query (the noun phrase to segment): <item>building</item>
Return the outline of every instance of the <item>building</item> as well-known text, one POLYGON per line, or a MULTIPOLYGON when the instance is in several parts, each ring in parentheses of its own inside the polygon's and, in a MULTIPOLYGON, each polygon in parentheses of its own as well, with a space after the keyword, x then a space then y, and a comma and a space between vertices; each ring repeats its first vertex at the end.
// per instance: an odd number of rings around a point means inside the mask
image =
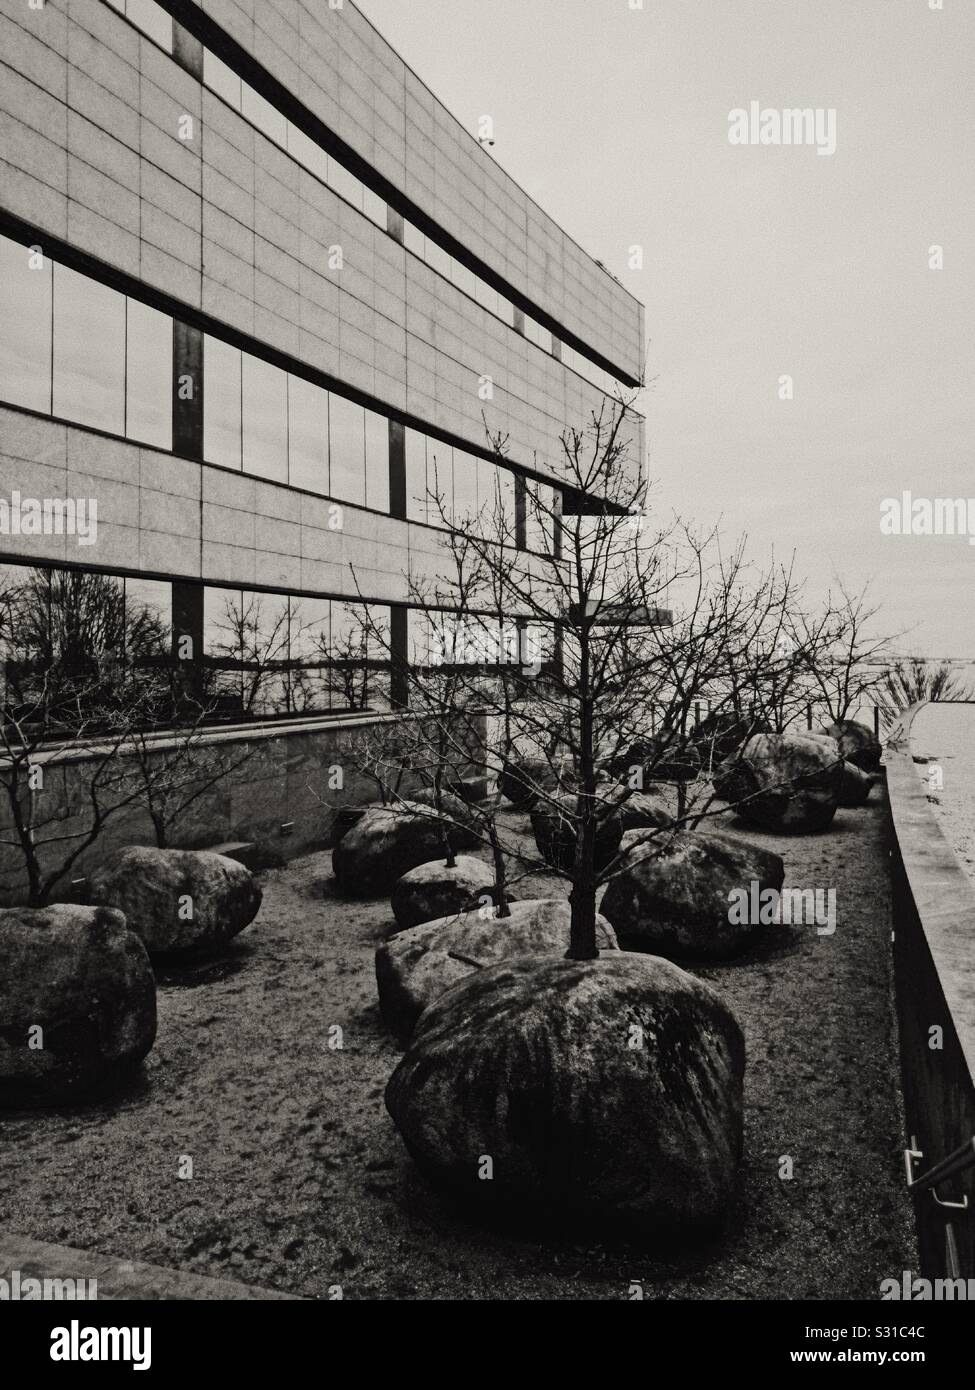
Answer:
MULTIPOLYGON (((519 521, 518 493, 526 477, 558 489, 558 436, 567 423, 582 423, 617 383, 640 384, 644 346, 643 307, 547 217, 409 69, 349 0, 36 0, 0 0, 3 129, 0 174, 0 586, 15 587, 30 573, 34 606, 49 613, 51 651, 71 639, 94 659, 103 640, 112 659, 138 659, 136 630, 148 616, 155 641, 216 694, 223 719, 336 726, 350 710, 398 703, 357 622, 364 602, 402 653, 423 645, 404 602, 405 577, 435 570, 441 545, 428 491, 434 488, 459 517, 498 495, 510 506, 520 546, 543 544, 519 521), (117 608, 109 636, 61 612, 96 573, 117 608), (510 436, 509 468, 495 465, 484 422, 510 436)), ((642 420, 633 416, 634 449, 642 456, 642 420)), ((564 495, 564 509, 584 508, 587 499, 564 495)))

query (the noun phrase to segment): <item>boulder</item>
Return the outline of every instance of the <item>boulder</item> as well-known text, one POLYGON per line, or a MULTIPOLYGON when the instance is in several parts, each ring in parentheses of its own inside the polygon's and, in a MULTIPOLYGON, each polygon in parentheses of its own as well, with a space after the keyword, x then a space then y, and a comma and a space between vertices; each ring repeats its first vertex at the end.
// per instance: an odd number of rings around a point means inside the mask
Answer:
POLYGON ((626 792, 624 787, 623 795, 616 796, 618 808, 616 814, 620 821, 624 833, 637 829, 664 828, 674 823, 666 800, 660 793, 653 790, 626 792))
POLYGON ((876 737, 871 727, 858 721, 842 720, 829 725, 823 732, 837 740, 843 758, 866 772, 875 771, 879 768, 882 751, 882 746, 876 737))
POLYGON ((339 887, 347 894, 366 897, 389 894, 398 879, 418 865, 444 857, 444 836, 456 851, 464 837, 461 828, 427 808, 405 801, 392 806, 373 807, 346 833, 332 851, 332 867, 339 887))
POLYGON ((748 822, 770 831, 804 833, 825 830, 832 821, 839 802, 842 768, 830 749, 822 742, 803 735, 788 733, 754 735, 739 753, 722 763, 714 775, 713 783, 716 796, 732 805, 739 816, 748 822))
POLYGON ((489 779, 485 776, 458 779, 449 783, 448 790, 468 805, 475 805, 487 799, 489 795, 489 779))
POLYGON ((0 1105, 18 1107, 70 1104, 92 1094, 108 1091, 132 1072, 151 1049, 156 1035, 156 985, 145 946, 127 927, 123 914, 110 908, 57 905, 39 909, 15 908, 0 910, 0 1105))
POLYGON ((456 914, 477 904, 479 899, 488 898, 494 901, 495 875, 492 863, 462 855, 457 857, 454 866, 448 866, 443 858, 424 863, 409 871, 396 881, 391 894, 391 905, 398 927, 403 930, 456 914))
POLYGON ((476 1205, 531 1224, 557 1222, 557 1228, 648 1237, 712 1230, 732 1205, 742 1148, 743 1037, 739 1025, 719 994, 665 960, 611 950, 592 961, 572 961, 559 956, 519 956, 471 974, 428 1007, 386 1089, 386 1105, 413 1159, 428 1179, 476 1205))
POLYGON ((842 762, 840 791, 838 804, 842 808, 857 808, 864 805, 868 801, 872 784, 870 776, 863 770, 848 760, 842 762))
POLYGON ((699 755, 704 769, 709 772, 720 763, 732 755, 754 734, 769 732, 768 726, 761 721, 729 710, 710 714, 694 726, 690 739, 699 755))
MULTIPOLYGON (((570 793, 554 802, 545 802, 535 807, 530 813, 535 842, 541 856, 549 864, 563 872, 570 871, 574 860, 577 830, 575 818, 577 799, 570 793)), ((622 820, 618 810, 603 802, 597 807, 598 823, 596 835, 596 868, 599 872, 614 860, 623 832, 622 820)))
MULTIPOLYGON (((375 964, 381 1015, 389 1028, 405 1047, 422 1012, 446 990, 482 967, 513 955, 554 953, 563 957, 569 946, 571 912, 566 899, 512 901, 508 918, 485 917, 478 911, 430 922, 396 935, 377 949, 375 964)), ((618 950, 616 937, 606 918, 596 915, 597 943, 600 950, 618 950)))
POLYGON ((700 774, 702 763, 700 751, 690 740, 681 740, 678 735, 663 734, 633 744, 626 753, 613 760, 612 769, 622 782, 628 780, 636 768, 641 771, 645 790, 649 790, 653 781, 676 782, 693 780, 700 774))
MULTIPOLYGON (((538 798, 538 791, 556 792, 560 784, 556 773, 545 759, 522 759, 505 763, 498 781, 499 791, 519 810, 529 810, 538 798)), ((572 783, 571 770, 567 770, 563 777, 564 784, 572 783)))
MULTIPOLYGON (((633 861, 609 882, 599 909, 614 927, 623 949, 685 959, 714 960, 730 959, 747 948, 766 927, 731 920, 732 890, 748 890, 753 882, 761 889, 781 890, 785 869, 782 858, 737 836, 723 832, 698 830, 678 832, 645 850, 637 850, 633 861)), ((624 837, 623 850, 640 837, 637 831, 624 837)))
POLYGON ((90 901, 123 911, 130 929, 143 941, 151 957, 175 961, 211 956, 255 918, 262 900, 262 892, 249 870, 237 861, 209 851, 130 847, 121 850, 96 867, 89 879, 90 901))
MULTIPOLYGON (((456 824, 453 841, 456 848, 476 848, 483 842, 475 828, 478 822, 476 814, 470 810, 470 804, 443 787, 440 796, 440 809, 445 816, 456 824)), ((425 788, 408 798, 412 805, 437 810, 436 797, 433 788, 425 788)))

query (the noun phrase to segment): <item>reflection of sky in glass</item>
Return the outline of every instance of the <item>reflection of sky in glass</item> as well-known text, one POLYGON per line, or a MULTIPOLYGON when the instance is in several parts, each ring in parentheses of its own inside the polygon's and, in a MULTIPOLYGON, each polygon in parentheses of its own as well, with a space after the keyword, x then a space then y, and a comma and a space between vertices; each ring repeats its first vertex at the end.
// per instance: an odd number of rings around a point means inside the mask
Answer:
POLYGON ((0 398, 11 403, 42 412, 51 410, 51 338, 52 272, 51 263, 45 256, 42 269, 29 269, 29 249, 0 236, 0 398))
POLYGON ((417 431, 408 428, 405 432, 405 459, 406 511, 407 519, 415 521, 427 521, 426 476, 426 437, 417 431))
POLYGON ((389 512, 389 422, 387 418, 367 409, 365 415, 366 487, 366 506, 378 511, 389 512))
POLYGON ((365 444, 364 411, 361 406, 332 394, 329 407, 330 463, 330 495, 347 502, 363 504, 365 500, 365 444))
POLYGON ((288 482, 288 380, 285 371, 245 353, 243 360, 242 398, 243 406, 243 471, 281 482, 288 482))
POLYGON ((127 304, 126 358, 126 435, 130 438, 167 450, 172 448, 173 352, 173 323, 170 317, 130 298, 127 304))
POLYGON ((120 294, 61 265, 54 265, 54 325, 53 414, 90 427, 121 435, 124 431, 125 321, 125 298, 120 294))
POLYGON ((427 440, 427 463, 426 467, 428 500, 427 507, 428 520, 433 524, 443 524, 443 517, 450 518, 452 514, 454 489, 453 478, 453 451, 451 446, 437 440, 427 440))
POLYGON ((289 433, 290 465, 289 480, 291 485, 327 495, 329 491, 328 448, 328 392, 303 379, 292 375, 289 379, 289 433))
POLYGON ((454 501, 454 517, 457 522, 476 516, 478 509, 477 474, 477 461, 475 457, 456 448, 453 455, 454 501))
POLYGON ((241 352, 217 339, 206 335, 204 348, 204 455, 207 461, 237 470, 241 469, 241 352))

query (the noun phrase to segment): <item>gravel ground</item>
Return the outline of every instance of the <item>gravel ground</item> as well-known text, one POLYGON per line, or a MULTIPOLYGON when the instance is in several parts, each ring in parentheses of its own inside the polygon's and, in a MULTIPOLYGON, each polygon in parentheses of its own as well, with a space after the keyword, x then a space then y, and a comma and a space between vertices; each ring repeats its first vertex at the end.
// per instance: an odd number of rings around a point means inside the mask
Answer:
POLYGON ((753 837, 786 856, 788 885, 837 889, 838 927, 834 937, 817 936, 814 928, 776 929, 771 950, 698 972, 724 992, 741 1021, 747 1040, 746 1147, 739 1200, 719 1241, 676 1255, 554 1240, 538 1243, 482 1228, 426 1185, 410 1163, 383 1105, 383 1089, 398 1055, 383 1032, 376 1005, 372 953, 392 923, 385 900, 351 904, 334 897, 328 854, 310 856, 267 875, 261 915, 218 965, 160 978, 158 1041, 139 1082, 112 1103, 53 1113, 8 1113, 1 1124, 0 1225, 32 1237, 323 1298, 338 1284, 347 1299, 621 1299, 636 1279, 649 1299, 878 1298, 879 1280, 917 1265, 900 1167, 902 1132, 890 987, 890 934, 885 807, 877 790, 867 810, 840 812, 829 834, 802 838, 753 837), (192 1180, 178 1177, 181 1155, 193 1159, 192 1180), (793 1179, 779 1179, 780 1157, 793 1159, 793 1179), (335 1026, 342 1029, 342 1049, 328 1045, 335 1026))
POLYGON ((916 757, 926 760, 918 764, 918 776, 929 788, 929 800, 935 808, 942 830, 966 872, 975 880, 975 704, 944 704, 927 704, 916 716, 912 727, 911 744, 916 757), (932 786, 929 774, 932 764, 941 768, 943 786, 939 789, 932 786))

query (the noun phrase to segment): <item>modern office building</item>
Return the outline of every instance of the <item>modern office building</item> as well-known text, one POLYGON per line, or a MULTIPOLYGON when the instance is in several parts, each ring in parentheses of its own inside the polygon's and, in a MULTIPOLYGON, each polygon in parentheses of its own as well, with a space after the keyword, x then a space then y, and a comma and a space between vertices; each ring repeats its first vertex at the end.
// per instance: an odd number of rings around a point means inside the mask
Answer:
MULTIPOLYGON (((146 614, 171 651, 216 673, 224 717, 336 717, 363 704, 363 689, 329 671, 331 657, 357 654, 356 604, 366 603, 404 653, 423 640, 411 626, 406 579, 442 569, 442 534, 427 492, 434 487, 458 517, 499 496, 511 510, 514 544, 540 546, 517 504, 526 477, 560 492, 559 436, 566 425, 582 425, 616 384, 639 385, 644 349, 643 307, 544 213, 411 71, 349 0, 0 0, 0 586, 21 587, 29 574, 33 610, 47 613, 49 646, 138 646, 146 614), (113 622, 87 625, 80 593, 96 573, 114 599, 113 622), (496 466, 484 424, 509 436, 507 467, 496 466)), ((631 416, 634 455, 643 455, 642 420, 631 416)), ((389 698, 376 681, 364 703, 389 698)), ((566 491, 566 512, 587 503, 566 491)))

